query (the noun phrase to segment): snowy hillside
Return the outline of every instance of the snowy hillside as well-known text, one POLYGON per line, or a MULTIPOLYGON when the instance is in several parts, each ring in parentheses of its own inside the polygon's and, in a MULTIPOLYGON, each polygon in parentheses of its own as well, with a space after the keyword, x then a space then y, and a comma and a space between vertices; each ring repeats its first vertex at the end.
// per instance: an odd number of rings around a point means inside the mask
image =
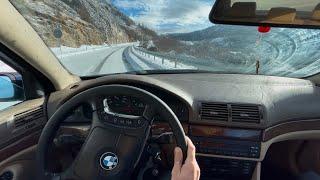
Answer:
POLYGON ((23 14, 30 23, 50 47, 57 47, 61 44, 70 47, 78 47, 84 44, 94 44, 98 45, 105 44, 112 44, 130 42, 136 41, 142 38, 142 33, 144 39, 150 39, 157 34, 156 33, 142 26, 137 24, 106 1, 98 0, 10 0, 22 15, 23 14), (61 29, 63 34, 62 38, 60 43, 54 36, 53 31, 58 28, 61 29))
POLYGON ((211 70, 220 71, 225 71, 237 73, 249 73, 254 74, 256 71, 256 64, 258 60, 260 64, 259 72, 262 74, 284 76, 299 77, 313 74, 320 66, 320 30, 293 29, 273 28, 268 34, 262 34, 257 31, 257 27, 249 27, 216 25, 206 29, 189 33, 175 34, 168 35, 157 40, 155 43, 160 51, 167 53, 183 55, 191 59, 200 64, 211 66, 211 70))

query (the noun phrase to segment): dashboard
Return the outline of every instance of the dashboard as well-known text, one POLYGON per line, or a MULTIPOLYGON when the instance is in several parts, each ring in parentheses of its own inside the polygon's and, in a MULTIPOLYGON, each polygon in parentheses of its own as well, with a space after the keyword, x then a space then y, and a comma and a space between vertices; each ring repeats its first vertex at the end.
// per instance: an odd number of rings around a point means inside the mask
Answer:
MULTIPOLYGON (((64 99, 82 89, 107 84, 121 84, 134 86, 145 90, 157 96, 170 106, 181 122, 187 135, 192 139, 197 148, 197 156, 202 172, 202 179, 211 179, 213 174, 219 178, 227 179, 233 176, 242 177, 239 179, 250 179, 256 168, 258 163, 262 161, 270 145, 275 142, 292 138, 300 138, 292 133, 320 130, 320 88, 309 81, 298 79, 265 76, 243 75, 232 75, 197 73, 199 74, 172 74, 150 75, 113 75, 85 81, 79 84, 76 89, 71 89, 66 92, 59 92, 51 96, 48 103, 48 115, 50 116, 64 99)), ((136 98, 120 95, 96 98, 102 106, 103 111, 126 115, 141 116, 145 108, 145 103, 136 98)), ((161 117, 156 117, 153 132, 157 134, 169 132, 170 128, 161 117)), ((85 115, 90 105, 77 110, 67 118, 66 122, 75 122, 81 118, 74 115, 80 112, 85 115)), ((90 116, 82 119, 90 121, 90 116)))
MULTIPOLYGON (((101 107, 105 113, 106 112, 113 113, 121 115, 142 116, 145 109, 146 104, 139 99, 133 97, 125 96, 120 94, 118 95, 103 97, 97 97, 97 104, 101 104, 101 107)), ((189 114, 190 112, 188 106, 178 98, 165 92, 157 91, 149 87, 147 91, 152 92, 163 100, 172 110, 176 115, 181 122, 188 122, 189 118, 189 114)), ((90 105, 84 103, 75 110, 66 118, 65 122, 81 122, 83 123, 91 121, 91 113, 92 111, 90 105)), ((164 122, 166 121, 159 116, 160 115, 156 115, 153 119, 157 122, 164 122)))

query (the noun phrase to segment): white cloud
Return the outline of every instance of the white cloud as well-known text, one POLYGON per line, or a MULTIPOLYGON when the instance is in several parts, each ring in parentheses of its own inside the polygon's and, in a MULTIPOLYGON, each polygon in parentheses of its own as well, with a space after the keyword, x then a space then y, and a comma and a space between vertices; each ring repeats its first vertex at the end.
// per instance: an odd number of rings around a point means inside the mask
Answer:
POLYGON ((213 2, 206 0, 115 0, 114 3, 116 6, 126 10, 133 9, 140 9, 139 14, 132 14, 131 18, 138 22, 142 23, 155 30, 161 33, 186 32, 188 32, 205 28, 211 25, 208 19, 209 13, 212 7, 213 2))

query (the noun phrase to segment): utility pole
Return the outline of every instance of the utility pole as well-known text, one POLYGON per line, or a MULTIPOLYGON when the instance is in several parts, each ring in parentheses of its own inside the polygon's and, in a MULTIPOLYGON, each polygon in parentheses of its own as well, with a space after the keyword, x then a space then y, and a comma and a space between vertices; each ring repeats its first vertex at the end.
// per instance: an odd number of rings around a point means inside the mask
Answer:
POLYGON ((256 75, 259 75, 260 63, 260 61, 258 59, 256 62, 256 75))

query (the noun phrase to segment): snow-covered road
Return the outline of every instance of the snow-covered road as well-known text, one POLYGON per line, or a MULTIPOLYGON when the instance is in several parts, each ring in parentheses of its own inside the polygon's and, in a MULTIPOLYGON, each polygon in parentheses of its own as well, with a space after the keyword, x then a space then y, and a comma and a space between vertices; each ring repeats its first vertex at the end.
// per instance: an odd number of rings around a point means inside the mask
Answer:
POLYGON ((109 47, 101 48, 94 50, 84 51, 81 53, 74 53, 70 55, 67 55, 59 57, 63 65, 71 72, 78 75, 83 76, 87 76, 107 73, 111 71, 111 73, 124 72, 125 70, 122 61, 122 57, 123 50, 129 45, 122 45, 124 46, 113 47, 109 47), (116 57, 120 55, 120 58, 116 57))
POLYGON ((194 69, 196 67, 173 62, 167 59, 162 59, 142 52, 134 48, 134 44, 126 44, 118 46, 112 47, 107 46, 94 49, 85 50, 83 48, 78 51, 64 51, 66 52, 59 55, 59 50, 55 49, 54 51, 62 63, 71 73, 83 76, 120 73, 131 71, 147 70, 158 69, 194 69))
POLYGON ((128 71, 124 63, 123 62, 122 58, 124 51, 129 46, 125 46, 114 50, 113 52, 108 55, 103 63, 99 68, 100 68, 98 72, 94 72, 94 73, 101 74, 106 74, 121 73, 126 72, 128 71))

